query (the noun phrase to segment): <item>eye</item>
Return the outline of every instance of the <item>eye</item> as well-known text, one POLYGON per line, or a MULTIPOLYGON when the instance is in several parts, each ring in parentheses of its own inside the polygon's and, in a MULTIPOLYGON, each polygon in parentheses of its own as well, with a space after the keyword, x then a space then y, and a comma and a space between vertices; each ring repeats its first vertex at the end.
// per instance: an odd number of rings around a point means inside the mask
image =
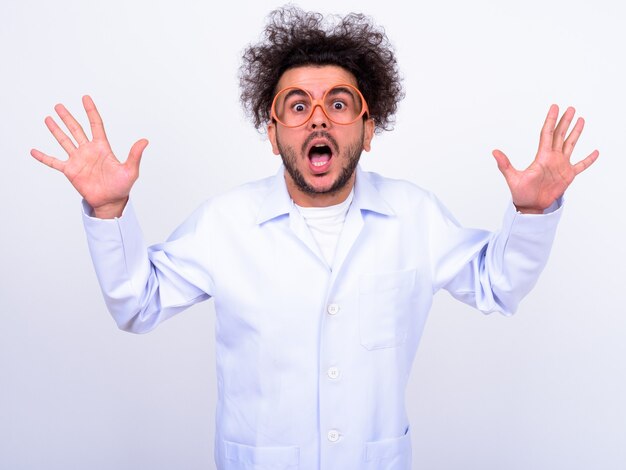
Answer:
POLYGON ((332 104, 332 106, 333 110, 340 111, 345 109, 346 107, 345 103, 341 101, 334 101, 332 104))
POLYGON ((306 107, 305 104, 301 103, 297 103, 293 105, 292 106, 292 110, 299 113, 305 111, 306 107))

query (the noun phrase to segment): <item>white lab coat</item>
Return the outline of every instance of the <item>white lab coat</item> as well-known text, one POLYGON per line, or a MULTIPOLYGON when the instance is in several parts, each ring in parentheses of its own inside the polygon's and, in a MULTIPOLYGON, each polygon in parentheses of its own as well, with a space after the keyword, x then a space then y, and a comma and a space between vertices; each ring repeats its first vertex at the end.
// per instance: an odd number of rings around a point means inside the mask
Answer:
POLYGON ((218 399, 216 417, 215 457, 218 470, 409 470, 411 466, 410 435, 404 400, 407 380, 434 294, 443 287, 457 298, 485 312, 513 313, 522 297, 532 288, 548 257, 561 209, 542 215, 521 215, 510 205, 499 233, 461 228, 433 195, 407 182, 392 180, 358 169, 354 193, 332 267, 327 266, 305 222, 289 198, 282 168, 277 175, 243 186, 207 201, 163 243, 146 248, 131 204, 120 219, 104 220, 84 216, 90 250, 108 308, 121 329, 142 334, 194 303, 213 297, 215 302, 218 399))

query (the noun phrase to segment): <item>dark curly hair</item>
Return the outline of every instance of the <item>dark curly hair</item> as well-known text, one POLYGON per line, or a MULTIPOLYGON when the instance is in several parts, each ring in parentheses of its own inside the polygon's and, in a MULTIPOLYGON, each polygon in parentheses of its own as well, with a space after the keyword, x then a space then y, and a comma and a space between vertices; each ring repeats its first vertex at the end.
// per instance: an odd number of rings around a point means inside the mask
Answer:
POLYGON ((393 119, 398 103, 404 96, 394 51, 383 29, 375 25, 370 18, 362 14, 351 13, 343 17, 330 16, 325 19, 320 13, 306 12, 292 5, 288 5, 271 12, 268 17, 268 23, 258 44, 248 46, 243 53, 243 62, 239 71, 242 105, 258 130, 271 120, 271 106, 279 79, 286 70, 295 67, 309 65, 338 65, 350 72, 356 77, 358 87, 369 105, 370 117, 374 119, 376 131, 389 130, 393 128, 393 119))

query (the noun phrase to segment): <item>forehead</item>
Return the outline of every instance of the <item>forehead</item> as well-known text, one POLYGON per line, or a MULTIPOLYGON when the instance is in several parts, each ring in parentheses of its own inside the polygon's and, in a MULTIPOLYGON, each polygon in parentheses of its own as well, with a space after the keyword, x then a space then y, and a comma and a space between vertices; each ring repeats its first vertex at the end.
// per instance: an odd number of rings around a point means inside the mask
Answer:
POLYGON ((310 92, 315 93, 317 92, 322 93, 326 91, 329 86, 341 83, 351 84, 356 87, 357 83, 354 75, 342 67, 333 65, 326 65, 322 66, 300 66, 289 69, 283 73, 277 85, 277 90, 292 86, 296 86, 305 89, 310 92))

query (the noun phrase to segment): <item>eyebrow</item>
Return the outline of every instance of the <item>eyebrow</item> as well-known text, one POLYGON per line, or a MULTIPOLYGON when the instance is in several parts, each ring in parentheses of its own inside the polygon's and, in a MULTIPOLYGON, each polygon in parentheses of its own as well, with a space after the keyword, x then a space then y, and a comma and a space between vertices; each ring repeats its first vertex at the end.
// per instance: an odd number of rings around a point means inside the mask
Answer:
POLYGON ((342 86, 337 86, 335 87, 334 87, 328 91, 328 95, 335 95, 341 93, 345 93, 352 94, 352 92, 350 88, 342 86))
POLYGON ((302 96, 306 96, 307 94, 303 89, 297 88, 292 88, 286 95, 283 100, 284 101, 285 101, 290 98, 290 97, 295 95, 302 96))

